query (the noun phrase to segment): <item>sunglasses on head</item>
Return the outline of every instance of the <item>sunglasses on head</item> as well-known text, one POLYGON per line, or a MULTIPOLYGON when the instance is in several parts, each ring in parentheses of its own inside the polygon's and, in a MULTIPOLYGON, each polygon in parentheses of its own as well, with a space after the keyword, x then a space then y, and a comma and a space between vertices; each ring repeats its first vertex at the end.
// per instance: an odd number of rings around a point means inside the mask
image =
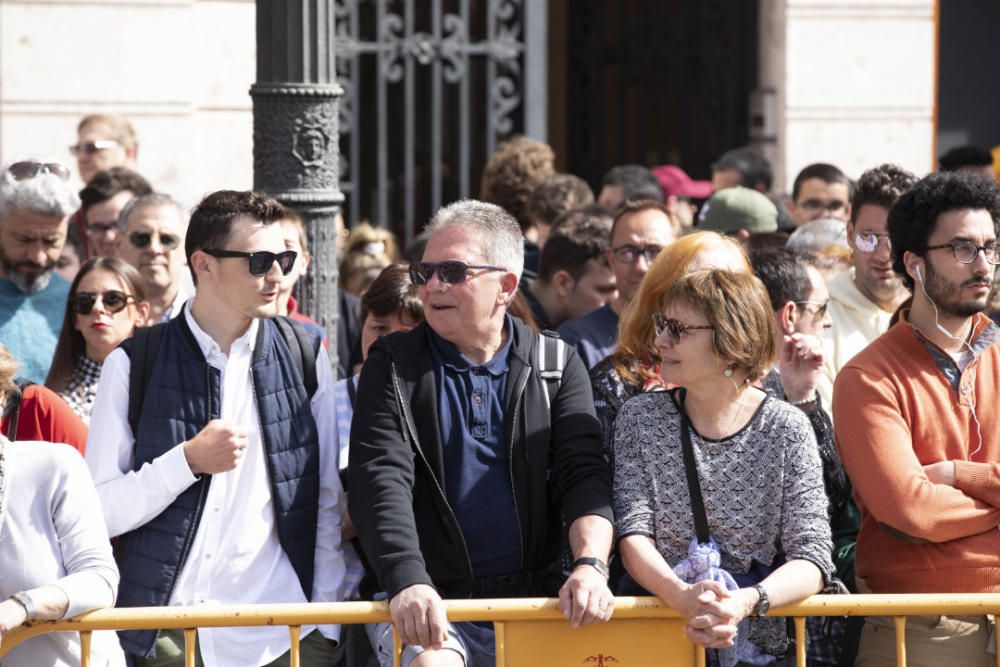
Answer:
POLYGON ((114 314, 123 310, 134 297, 118 290, 110 290, 102 292, 77 292, 68 299, 74 311, 80 315, 89 315, 99 300, 110 314, 114 314))
POLYGON ((49 173, 65 181, 70 178, 70 172, 67 166, 57 163, 47 163, 32 161, 22 161, 11 164, 7 169, 15 181, 21 181, 28 180, 36 176, 40 173, 49 173))
POLYGON ((297 252, 288 250, 278 253, 267 251, 248 252, 214 249, 207 249, 202 251, 211 256, 219 258, 247 258, 249 271, 254 277, 261 277, 267 274, 276 261, 283 275, 288 275, 294 266, 297 256, 297 252))
POLYGON ((149 246, 154 235, 158 237, 162 247, 167 250, 172 250, 177 248, 180 243, 180 236, 168 233, 155 233, 136 231, 130 234, 128 238, 133 246, 141 249, 149 246))
POLYGON ((409 270, 411 281, 414 285, 426 285, 436 273, 440 281, 447 284, 462 284, 469 278, 470 270, 497 271, 506 271, 501 267, 486 265, 469 265, 463 262, 455 260, 449 260, 441 262, 416 262, 411 264, 409 270))
POLYGON ((655 313, 652 317, 654 327, 657 337, 666 336, 667 340, 673 344, 677 344, 690 330, 711 330, 715 327, 704 325, 690 325, 679 320, 667 317, 661 313, 655 313))

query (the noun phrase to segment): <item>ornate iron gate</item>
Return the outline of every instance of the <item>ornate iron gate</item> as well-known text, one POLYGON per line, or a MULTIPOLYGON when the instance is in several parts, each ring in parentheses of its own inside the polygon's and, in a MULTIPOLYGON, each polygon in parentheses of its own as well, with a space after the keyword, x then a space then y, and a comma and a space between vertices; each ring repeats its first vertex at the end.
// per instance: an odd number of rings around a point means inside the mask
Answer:
POLYGON ((478 195, 480 171, 500 139, 518 132, 545 140, 547 72, 547 0, 336 0, 336 64, 338 80, 345 92, 340 101, 341 190, 345 193, 345 218, 351 223, 364 219, 393 230, 408 243, 440 205, 462 197, 478 195))

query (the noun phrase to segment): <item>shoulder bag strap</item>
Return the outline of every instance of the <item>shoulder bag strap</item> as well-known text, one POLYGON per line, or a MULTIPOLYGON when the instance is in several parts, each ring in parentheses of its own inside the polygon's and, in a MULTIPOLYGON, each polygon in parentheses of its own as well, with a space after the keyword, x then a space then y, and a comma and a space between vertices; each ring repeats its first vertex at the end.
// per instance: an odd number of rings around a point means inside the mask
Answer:
POLYGON ((708 543, 710 535, 692 442, 690 434, 690 425, 684 407, 684 401, 686 393, 684 388, 679 388, 678 393, 681 423, 681 433, 682 447, 686 474, 694 519, 696 536, 700 543, 708 543))

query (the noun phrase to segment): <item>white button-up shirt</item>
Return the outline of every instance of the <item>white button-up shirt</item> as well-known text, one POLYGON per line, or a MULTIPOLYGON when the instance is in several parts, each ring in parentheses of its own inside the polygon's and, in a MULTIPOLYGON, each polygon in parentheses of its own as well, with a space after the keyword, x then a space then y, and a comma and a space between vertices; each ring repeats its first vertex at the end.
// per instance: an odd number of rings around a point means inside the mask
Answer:
MULTIPOLYGON (((280 545, 250 369, 259 323, 254 319, 247 332, 233 343, 228 356, 195 321, 187 307, 183 314, 208 363, 221 371, 221 420, 244 428, 249 435, 246 453, 234 470, 212 476, 202 515, 186 562, 182 565, 169 604, 176 605, 243 603, 302 603, 308 601, 289 559, 280 545)), ((120 348, 106 358, 94 405, 86 458, 96 483, 111 537, 133 530, 155 518, 196 481, 186 461, 182 442, 136 472, 132 470, 134 438, 127 419, 130 359, 120 348)), ((316 360, 318 387, 310 405, 318 430, 320 453, 320 487, 313 601, 323 602, 339 600, 345 568, 340 539, 344 499, 338 472, 332 369, 322 346, 316 360)), ((267 664, 290 650, 290 638, 286 626, 246 628, 205 628, 198 631, 199 649, 206 665, 223 667, 267 664)), ((335 640, 340 632, 336 626, 322 626, 323 634, 335 640)), ((315 626, 304 626, 304 636, 315 626)))

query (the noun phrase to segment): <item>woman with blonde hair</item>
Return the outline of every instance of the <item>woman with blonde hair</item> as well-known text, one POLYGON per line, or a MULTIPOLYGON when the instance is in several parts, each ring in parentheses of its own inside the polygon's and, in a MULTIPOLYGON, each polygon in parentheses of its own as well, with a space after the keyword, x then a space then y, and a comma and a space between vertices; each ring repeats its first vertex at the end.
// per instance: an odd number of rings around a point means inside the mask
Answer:
POLYGON ((704 231, 681 237, 662 250, 650 267, 635 297, 623 313, 619 326, 617 346, 614 353, 596 365, 590 372, 597 414, 602 424, 606 459, 613 464, 612 439, 617 413, 626 400, 645 391, 664 389, 664 385, 659 375, 659 355, 654 343, 656 336, 652 320, 653 314, 663 312, 665 295, 676 280, 691 271, 706 268, 721 268, 750 272, 751 268, 745 252, 736 240, 713 232, 704 231))

